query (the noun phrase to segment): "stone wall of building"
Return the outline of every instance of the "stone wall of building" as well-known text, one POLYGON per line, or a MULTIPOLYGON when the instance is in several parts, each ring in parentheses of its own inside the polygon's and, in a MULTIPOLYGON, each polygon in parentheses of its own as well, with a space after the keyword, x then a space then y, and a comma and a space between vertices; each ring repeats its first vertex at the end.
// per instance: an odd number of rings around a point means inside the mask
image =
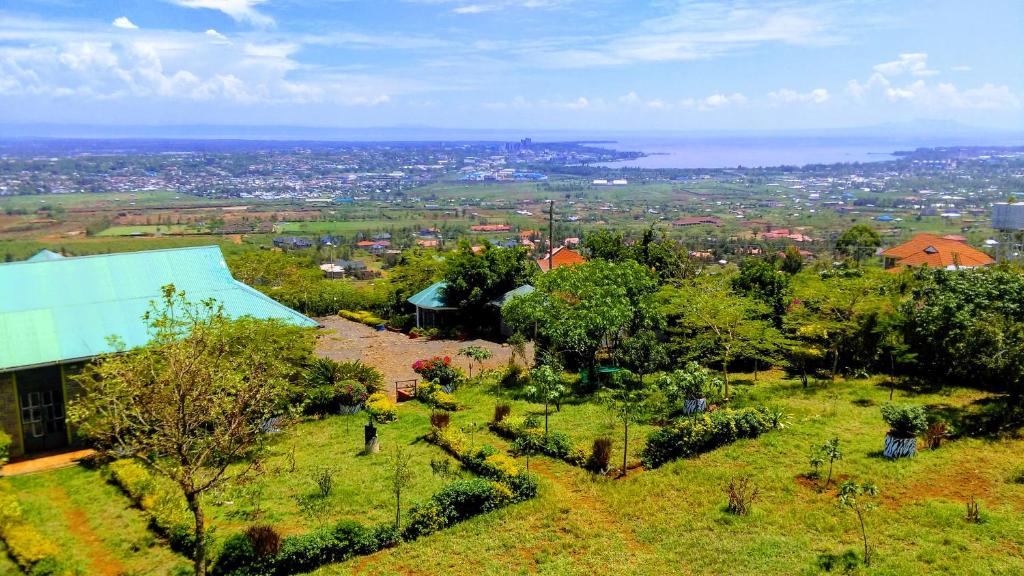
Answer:
POLYGON ((10 373, 1 373, 0 378, 0 429, 12 437, 13 442, 11 446, 11 456, 17 456, 23 453, 22 437, 20 431, 19 405, 17 398, 14 375, 10 373))

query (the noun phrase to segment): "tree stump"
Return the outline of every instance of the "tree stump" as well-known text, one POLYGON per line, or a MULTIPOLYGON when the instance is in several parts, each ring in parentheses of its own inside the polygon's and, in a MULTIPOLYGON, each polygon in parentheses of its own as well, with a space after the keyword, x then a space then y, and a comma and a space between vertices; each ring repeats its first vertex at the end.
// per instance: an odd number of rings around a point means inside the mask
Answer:
POLYGON ((363 453, 366 455, 378 453, 380 449, 378 436, 376 427, 371 423, 369 423, 364 426, 364 438, 365 444, 363 453))

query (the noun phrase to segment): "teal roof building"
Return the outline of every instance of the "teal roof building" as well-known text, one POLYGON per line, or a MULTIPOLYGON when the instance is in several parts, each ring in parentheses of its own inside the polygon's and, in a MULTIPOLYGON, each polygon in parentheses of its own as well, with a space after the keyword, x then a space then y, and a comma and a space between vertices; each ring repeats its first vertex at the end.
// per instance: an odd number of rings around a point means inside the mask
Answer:
POLYGON ((407 301, 415 306, 416 314, 416 326, 420 328, 437 326, 442 323, 443 315, 438 313, 458 310, 458 307, 450 306, 445 302, 443 293, 447 283, 439 281, 410 297, 407 301))
POLYGON ((115 336, 129 348, 145 345, 151 337, 141 316, 162 298, 162 287, 171 283, 193 302, 212 298, 222 304, 229 317, 277 318, 298 326, 314 327, 319 324, 233 278, 218 245, 77 257, 63 257, 47 250, 26 261, 0 264, 0 428, 15 438, 14 454, 60 448, 70 442, 70 432, 64 424, 64 403, 68 396, 65 370, 112 350, 108 337, 115 336))

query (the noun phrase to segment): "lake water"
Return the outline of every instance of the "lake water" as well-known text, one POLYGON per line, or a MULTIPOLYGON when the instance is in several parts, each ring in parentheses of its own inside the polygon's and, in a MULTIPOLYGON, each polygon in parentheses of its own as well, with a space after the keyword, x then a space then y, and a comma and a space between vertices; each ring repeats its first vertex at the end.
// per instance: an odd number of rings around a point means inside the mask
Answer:
POLYGON ((999 145, 1020 144, 1019 137, 1003 143, 992 141, 1003 139, 962 137, 926 138, 829 137, 741 137, 716 136, 704 138, 691 136, 672 137, 620 138, 613 142, 596 145, 617 150, 641 151, 649 155, 638 159, 600 164, 609 167, 671 168, 733 168, 739 166, 749 167, 866 162, 873 162, 894 159, 892 153, 899 150, 912 150, 922 147, 965 145, 999 145))

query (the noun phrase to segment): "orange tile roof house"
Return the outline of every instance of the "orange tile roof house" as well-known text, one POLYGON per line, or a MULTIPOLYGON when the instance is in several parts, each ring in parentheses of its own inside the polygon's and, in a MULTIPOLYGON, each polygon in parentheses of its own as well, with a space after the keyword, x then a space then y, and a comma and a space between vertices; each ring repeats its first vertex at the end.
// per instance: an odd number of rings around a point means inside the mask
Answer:
MULTIPOLYGON (((555 249, 551 255, 551 259, 554 268, 585 263, 586 259, 579 253, 571 249, 564 247, 560 247, 555 249)), ((537 260, 537 263, 543 272, 549 271, 551 267, 548 256, 537 260)))
POLYGON ((919 233, 907 242, 882 251, 885 269, 900 269, 913 266, 925 266, 942 269, 974 268, 995 264, 994 258, 964 242, 926 233, 919 233))

